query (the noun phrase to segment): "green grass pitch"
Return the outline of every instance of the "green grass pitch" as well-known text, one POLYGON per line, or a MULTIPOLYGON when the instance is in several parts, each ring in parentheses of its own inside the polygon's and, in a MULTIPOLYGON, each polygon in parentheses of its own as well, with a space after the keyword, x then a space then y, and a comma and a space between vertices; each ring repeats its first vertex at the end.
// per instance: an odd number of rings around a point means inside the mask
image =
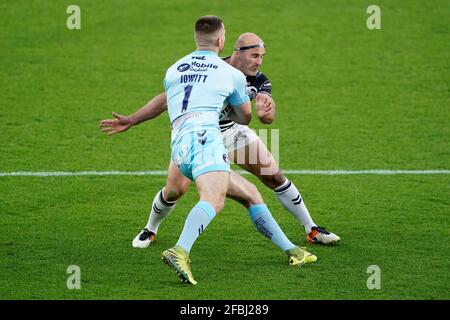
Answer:
MULTIPOLYGON (((450 169, 450 6, 448 0, 350 1, 315 0, 295 1, 115 1, 1 1, 0 5, 0 172, 147 170, 165 170, 170 156, 170 129, 167 114, 112 138, 99 131, 98 121, 110 117, 111 110, 129 115, 161 91, 164 72, 173 62, 194 49, 192 23, 203 14, 221 15, 228 31, 224 55, 231 53, 238 34, 249 31, 259 34, 268 46, 262 71, 270 77, 277 106, 277 120, 268 127, 254 120, 250 127, 280 129, 280 167, 286 170, 363 170, 370 169, 413 170, 450 169), (366 25, 368 5, 377 4, 381 9, 381 30, 369 30, 366 25), (81 8, 81 30, 68 30, 66 8, 73 3, 81 8)), ((450 174, 406 175, 288 175, 300 190, 314 220, 342 237, 341 244, 331 247, 307 245, 303 228, 279 205, 271 191, 253 177, 245 176, 257 185, 277 221, 292 241, 318 255, 317 263, 300 268, 288 267, 286 255, 254 229, 245 209, 231 200, 196 243, 191 254, 193 273, 199 283, 196 287, 185 287, 160 260, 160 253, 176 243, 188 211, 198 201, 194 186, 162 225, 156 243, 143 251, 131 248, 131 240, 146 223, 153 195, 165 184, 164 176, 0 177, 0 300, 15 299, 450 299, 450 174), (66 285, 68 265, 78 265, 81 270, 81 290, 69 290, 66 285), (369 265, 380 266, 382 289, 368 290, 369 265)))

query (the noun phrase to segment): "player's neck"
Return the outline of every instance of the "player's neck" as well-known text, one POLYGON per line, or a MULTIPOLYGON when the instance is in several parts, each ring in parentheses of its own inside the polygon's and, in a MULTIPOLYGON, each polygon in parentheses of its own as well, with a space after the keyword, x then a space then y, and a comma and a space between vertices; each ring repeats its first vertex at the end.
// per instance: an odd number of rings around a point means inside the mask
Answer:
POLYGON ((240 62, 239 61, 233 53, 228 60, 228 63, 235 68, 239 69, 240 65, 240 62))
POLYGON ((217 47, 211 47, 201 46, 197 46, 197 51, 212 51, 216 53, 217 55, 219 52, 219 48, 217 47))

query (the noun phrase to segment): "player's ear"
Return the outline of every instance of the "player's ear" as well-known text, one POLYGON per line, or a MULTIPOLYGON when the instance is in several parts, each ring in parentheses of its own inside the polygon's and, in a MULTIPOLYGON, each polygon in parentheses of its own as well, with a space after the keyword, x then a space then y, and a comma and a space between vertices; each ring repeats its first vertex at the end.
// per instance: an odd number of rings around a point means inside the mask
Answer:
POLYGON ((217 41, 217 46, 222 50, 224 47, 224 37, 221 37, 219 36, 216 41, 217 41))

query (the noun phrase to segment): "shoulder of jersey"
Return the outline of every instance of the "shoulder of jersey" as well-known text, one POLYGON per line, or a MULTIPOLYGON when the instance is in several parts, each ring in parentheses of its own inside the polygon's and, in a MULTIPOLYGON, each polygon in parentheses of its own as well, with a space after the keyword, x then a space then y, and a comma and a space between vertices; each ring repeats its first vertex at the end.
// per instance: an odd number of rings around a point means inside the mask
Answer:
POLYGON ((263 72, 259 71, 258 72, 255 77, 257 78, 255 79, 261 79, 268 80, 268 78, 263 72))
POLYGON ((231 69, 235 69, 232 66, 221 58, 220 57, 216 57, 218 58, 217 60, 219 65, 220 64, 222 66, 231 70, 231 69))
POLYGON ((173 67, 178 67, 180 63, 181 64, 184 63, 188 63, 189 60, 189 64, 192 59, 191 56, 192 58, 192 53, 190 53, 186 55, 179 59, 174 63, 170 66, 173 67))
POLYGON ((236 68, 225 62, 224 62, 227 66, 235 75, 239 75, 239 76, 244 78, 245 79, 246 77, 242 71, 236 68))

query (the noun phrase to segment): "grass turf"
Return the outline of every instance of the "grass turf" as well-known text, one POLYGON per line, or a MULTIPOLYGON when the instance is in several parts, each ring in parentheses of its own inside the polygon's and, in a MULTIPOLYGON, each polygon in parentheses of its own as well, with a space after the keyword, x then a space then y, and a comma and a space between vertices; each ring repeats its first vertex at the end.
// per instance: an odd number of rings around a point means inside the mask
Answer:
MULTIPOLYGON (((229 1, 225 2, 191 1, 150 2, 132 1, 79 1, 83 29, 71 32, 65 26, 69 1, 5 1, 0 4, 1 118, 0 171, 164 170, 170 157, 170 130, 167 115, 109 139, 98 130, 98 121, 109 116, 110 110, 130 114, 162 90, 162 80, 166 67, 193 48, 192 25, 198 16, 211 13, 220 15, 226 23, 228 42, 224 53, 231 53, 235 37, 246 30, 258 33, 268 45, 263 71, 270 77, 277 106, 277 120, 269 128, 280 129, 280 165, 286 169, 413 169, 449 169, 450 39, 447 1, 378 1, 382 11, 382 30, 367 30, 365 1, 279 1, 229 1)), ((146 250, 132 250, 130 241, 146 221, 152 197, 166 181, 163 177, 81 177, 59 178, 0 177, 1 247, 0 298, 5 299, 301 299, 449 299, 449 238, 450 177, 446 175, 360 176, 290 176, 300 189, 314 219, 340 235, 343 243, 335 247, 307 246, 320 257, 316 264, 297 269, 288 267, 284 254, 254 230, 243 208, 230 201, 196 244, 191 254, 193 272, 200 285, 194 288, 185 288, 159 259, 160 252, 175 244, 188 211, 198 199, 194 189, 180 201, 173 215, 162 225, 155 246, 146 250), (82 290, 68 290, 66 268, 72 264, 81 266, 82 290), (381 266, 381 290, 368 290, 366 268, 373 264, 381 266)), ((305 246, 304 231, 276 201, 272 193, 253 178, 248 177, 257 184, 278 222, 292 241, 305 246)), ((252 128, 268 128, 253 120, 252 128)))

